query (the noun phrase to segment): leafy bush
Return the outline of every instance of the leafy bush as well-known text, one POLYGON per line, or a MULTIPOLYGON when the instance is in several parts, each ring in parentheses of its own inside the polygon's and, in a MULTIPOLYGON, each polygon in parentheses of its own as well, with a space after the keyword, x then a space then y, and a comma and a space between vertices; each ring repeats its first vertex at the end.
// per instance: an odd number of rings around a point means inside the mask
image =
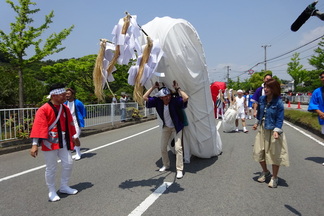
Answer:
POLYGON ((304 126, 308 129, 310 129, 316 131, 321 131, 321 127, 318 122, 317 114, 315 113, 302 111, 298 110, 294 110, 286 109, 285 112, 285 119, 286 119, 291 122, 300 126, 304 126))

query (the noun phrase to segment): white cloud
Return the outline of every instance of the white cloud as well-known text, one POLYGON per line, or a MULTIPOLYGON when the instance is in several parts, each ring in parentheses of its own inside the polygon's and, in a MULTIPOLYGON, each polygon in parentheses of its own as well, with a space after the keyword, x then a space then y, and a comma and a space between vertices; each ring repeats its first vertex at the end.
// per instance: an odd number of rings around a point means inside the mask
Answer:
POLYGON ((323 26, 315 28, 311 31, 304 34, 303 33, 303 37, 301 41, 300 40, 300 45, 306 44, 307 43, 319 37, 324 35, 324 26, 323 26))

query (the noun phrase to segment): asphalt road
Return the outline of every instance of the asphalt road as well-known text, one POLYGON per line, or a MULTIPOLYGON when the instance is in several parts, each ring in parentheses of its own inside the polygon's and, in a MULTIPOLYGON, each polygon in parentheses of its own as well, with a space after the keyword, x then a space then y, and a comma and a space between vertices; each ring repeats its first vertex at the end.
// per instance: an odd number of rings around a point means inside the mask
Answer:
MULTIPOLYGON (((113 216, 126 215, 155 215, 280 215, 324 215, 324 189, 323 185, 324 173, 324 147, 321 138, 312 135, 306 136, 300 128, 295 129, 286 123, 283 128, 287 136, 290 158, 290 167, 281 167, 279 173, 279 187, 274 189, 268 188, 266 184, 256 182, 256 178, 261 170, 258 163, 254 162, 252 158, 252 147, 256 131, 251 131, 247 134, 243 133, 223 133, 221 126, 219 130, 223 143, 223 152, 221 156, 208 159, 192 158, 190 164, 185 164, 185 176, 179 180, 175 178, 175 157, 170 151, 171 163, 171 170, 163 173, 158 172, 158 168, 162 165, 159 148, 160 131, 155 120, 139 124, 81 138, 83 157, 80 161, 75 161, 70 185, 80 191, 77 195, 61 195, 61 201, 53 203, 48 202, 47 193, 44 177, 44 159, 42 153, 35 159, 29 156, 29 151, 25 150, 4 155, 0 155, 0 216, 11 216, 30 215, 37 216, 58 215, 81 216, 85 215, 98 216, 109 215, 113 216)), ((248 120, 248 129, 251 130, 252 120, 248 120)))

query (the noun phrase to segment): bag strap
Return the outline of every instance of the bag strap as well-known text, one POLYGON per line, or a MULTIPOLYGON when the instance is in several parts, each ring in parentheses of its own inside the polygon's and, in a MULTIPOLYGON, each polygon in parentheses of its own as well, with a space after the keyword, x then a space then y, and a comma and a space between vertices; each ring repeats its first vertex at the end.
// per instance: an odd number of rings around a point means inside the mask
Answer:
POLYGON ((59 120, 61 115, 62 107, 62 105, 60 105, 60 112, 59 114, 56 108, 52 103, 50 100, 48 103, 52 108, 56 116, 56 120, 53 122, 55 123, 53 126, 53 124, 49 127, 54 126, 51 129, 53 128, 56 123, 57 123, 58 132, 59 140, 59 144, 60 148, 63 148, 63 141, 62 132, 61 125, 59 120))
POLYGON ((56 115, 56 120, 52 123, 48 129, 49 131, 54 128, 55 125, 58 121, 60 117, 62 110, 62 105, 61 105, 59 110, 58 113, 56 113, 57 111, 55 107, 54 106, 54 111, 56 115))
POLYGON ((65 121, 65 128, 66 126, 65 136, 67 147, 68 150, 72 150, 72 147, 70 141, 70 136, 69 125, 68 116, 67 112, 70 112, 70 110, 66 110, 68 109, 64 106, 62 106, 64 110, 66 118, 65 121))

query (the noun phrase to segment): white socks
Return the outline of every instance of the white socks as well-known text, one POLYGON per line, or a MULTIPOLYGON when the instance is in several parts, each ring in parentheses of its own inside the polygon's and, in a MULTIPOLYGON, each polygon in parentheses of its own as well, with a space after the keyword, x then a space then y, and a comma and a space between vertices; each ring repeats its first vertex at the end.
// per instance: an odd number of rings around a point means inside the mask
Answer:
POLYGON ((68 186, 62 186, 59 191, 61 193, 72 195, 79 193, 77 192, 79 191, 68 186))
POLYGON ((49 199, 51 202, 55 202, 60 200, 60 198, 55 191, 50 191, 49 194, 49 199))
POLYGON ((75 146, 74 148, 76 152, 75 159, 76 160, 80 160, 81 159, 81 155, 80 146, 75 146))

